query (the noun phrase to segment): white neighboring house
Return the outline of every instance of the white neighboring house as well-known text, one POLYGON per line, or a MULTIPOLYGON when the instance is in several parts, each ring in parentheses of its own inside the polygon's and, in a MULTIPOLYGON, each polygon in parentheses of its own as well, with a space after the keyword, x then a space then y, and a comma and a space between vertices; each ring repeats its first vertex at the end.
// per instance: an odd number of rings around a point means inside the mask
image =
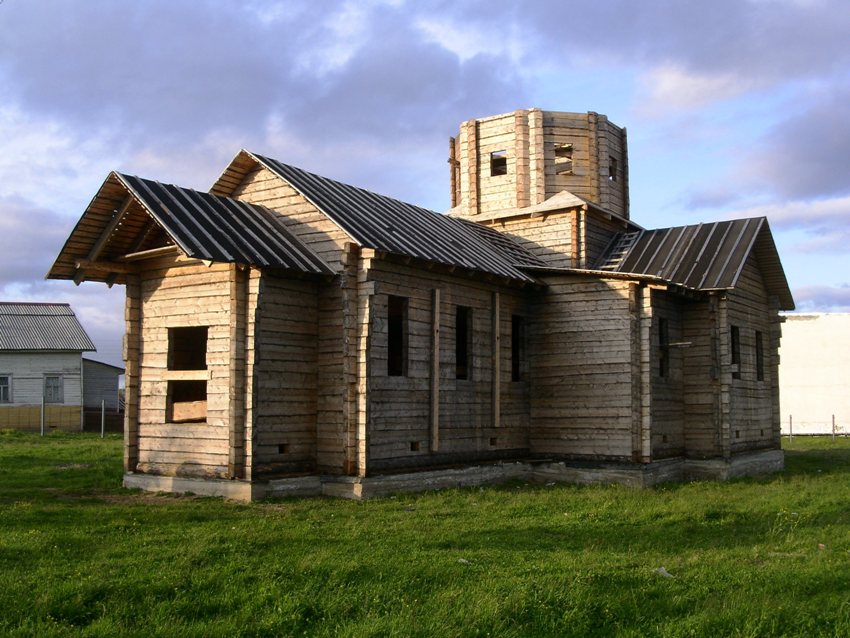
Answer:
POLYGON ((81 430, 83 422, 83 405, 87 405, 90 393, 86 377, 91 374, 95 385, 91 389, 92 401, 99 408, 101 399, 109 397, 111 407, 118 408, 118 376, 124 370, 109 365, 83 359, 82 353, 97 350, 67 303, 30 303, 0 302, 0 427, 28 430, 40 429, 42 414, 42 399, 44 406, 44 427, 52 429, 81 430), (111 393, 104 390, 109 375, 112 379, 113 388, 111 393), (107 368, 112 370, 109 374, 104 374, 107 368))
POLYGON ((832 434, 834 421, 836 434, 850 434, 850 313, 786 314, 782 332, 779 373, 782 434, 832 434))

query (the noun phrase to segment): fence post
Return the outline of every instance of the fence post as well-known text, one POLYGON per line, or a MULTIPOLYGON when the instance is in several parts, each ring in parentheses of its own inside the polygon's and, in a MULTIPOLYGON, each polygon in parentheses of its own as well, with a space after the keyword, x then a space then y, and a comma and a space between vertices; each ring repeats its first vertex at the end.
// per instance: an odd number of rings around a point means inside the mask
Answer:
POLYGON ((793 441, 793 417, 790 413, 789 416, 789 441, 793 441))
POLYGON ((43 392, 41 399, 40 422, 40 435, 44 437, 45 421, 45 398, 43 392))
POLYGON ((105 402, 103 399, 101 402, 101 438, 104 438, 105 434, 105 402))
POLYGON ((835 416, 833 413, 832 418, 832 439, 834 442, 836 434, 835 420, 835 416))

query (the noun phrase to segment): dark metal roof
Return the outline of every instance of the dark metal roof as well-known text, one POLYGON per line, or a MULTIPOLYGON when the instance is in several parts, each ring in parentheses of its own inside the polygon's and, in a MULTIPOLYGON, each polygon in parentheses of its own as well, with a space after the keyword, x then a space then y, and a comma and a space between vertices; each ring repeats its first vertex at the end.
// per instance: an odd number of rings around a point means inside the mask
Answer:
POLYGON ((697 290, 728 289, 734 288, 750 254, 756 253, 768 291, 777 296, 783 309, 794 308, 793 302, 766 218, 761 217, 641 231, 631 234, 625 247, 612 242, 612 250, 620 250, 622 254, 609 255, 608 263, 602 269, 610 272, 627 273, 656 277, 675 285, 697 290))
POLYGON ((332 271, 319 256, 288 231, 273 212, 261 206, 127 175, 117 174, 119 179, 188 256, 212 261, 241 263, 265 267, 276 267, 317 274, 328 274, 332 271))
POLYGON ((68 304, 40 303, 22 303, 0 302, 0 351, 67 351, 71 352, 96 351, 95 346, 79 322, 68 304))
MULTIPOLYGON (((310 173, 301 169, 259 155, 251 154, 256 160, 286 181, 362 246, 385 252, 473 270, 521 281, 534 282, 534 278, 515 267, 517 254, 527 252, 516 244, 508 254, 469 228, 468 223, 436 212, 310 173)), ((529 252, 523 259, 536 261, 529 252)))

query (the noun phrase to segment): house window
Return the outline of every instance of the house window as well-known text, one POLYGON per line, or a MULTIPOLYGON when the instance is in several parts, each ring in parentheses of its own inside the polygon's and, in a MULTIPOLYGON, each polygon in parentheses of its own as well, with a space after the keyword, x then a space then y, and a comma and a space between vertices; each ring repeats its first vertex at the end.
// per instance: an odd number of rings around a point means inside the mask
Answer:
POLYGON ((388 299, 388 335, 387 372, 389 376, 407 376, 408 315, 408 298, 390 295, 388 299))
POLYGON ((0 403, 7 403, 11 402, 11 376, 7 375, 0 375, 0 403))
POLYGON ((755 331, 755 344, 756 366, 757 381, 764 381, 764 362, 763 339, 763 333, 759 331, 755 331))
POLYGON ((556 174, 573 174, 573 144, 569 143, 565 144, 555 144, 555 170, 556 174))
POLYGON ((618 163, 617 159, 612 156, 609 156, 609 181, 615 182, 618 181, 619 173, 618 163))
POLYGON ((730 349, 732 369, 732 377, 735 379, 741 379, 740 334, 738 326, 731 326, 730 335, 730 349))
POLYGON ((670 360, 669 345, 669 336, 668 319, 660 317, 658 325, 659 359, 659 377, 666 378, 669 374, 669 364, 670 360))
POLYGON ((206 377, 207 361, 208 326, 201 327, 168 328, 168 370, 181 372, 181 378, 167 380, 166 418, 168 422, 178 423, 206 421, 207 415, 207 381, 206 377))
POLYGON ((469 379, 471 370, 472 314, 471 308, 463 306, 456 306, 456 313, 455 349, 456 357, 456 379, 469 379))
POLYGON ((44 399, 45 403, 64 403, 63 392, 63 378, 59 375, 49 375, 44 377, 44 399))
POLYGON ((494 151, 490 153, 490 172, 491 176, 499 176, 508 174, 507 163, 507 152, 503 149, 498 151, 494 151))

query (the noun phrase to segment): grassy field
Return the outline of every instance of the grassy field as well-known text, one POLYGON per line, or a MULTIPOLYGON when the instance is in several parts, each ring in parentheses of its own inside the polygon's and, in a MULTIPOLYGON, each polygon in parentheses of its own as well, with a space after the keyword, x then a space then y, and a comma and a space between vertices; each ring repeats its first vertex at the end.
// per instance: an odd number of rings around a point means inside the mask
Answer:
POLYGON ((215 499, 148 495, 122 490, 120 438, 54 434, 44 437, 6 432, 0 434, 0 634, 7 636, 611 636, 850 636, 850 440, 796 438, 787 448, 787 472, 767 479, 669 485, 647 491, 613 486, 587 487, 525 485, 448 491, 359 502, 322 499, 294 500, 245 505, 215 499))

